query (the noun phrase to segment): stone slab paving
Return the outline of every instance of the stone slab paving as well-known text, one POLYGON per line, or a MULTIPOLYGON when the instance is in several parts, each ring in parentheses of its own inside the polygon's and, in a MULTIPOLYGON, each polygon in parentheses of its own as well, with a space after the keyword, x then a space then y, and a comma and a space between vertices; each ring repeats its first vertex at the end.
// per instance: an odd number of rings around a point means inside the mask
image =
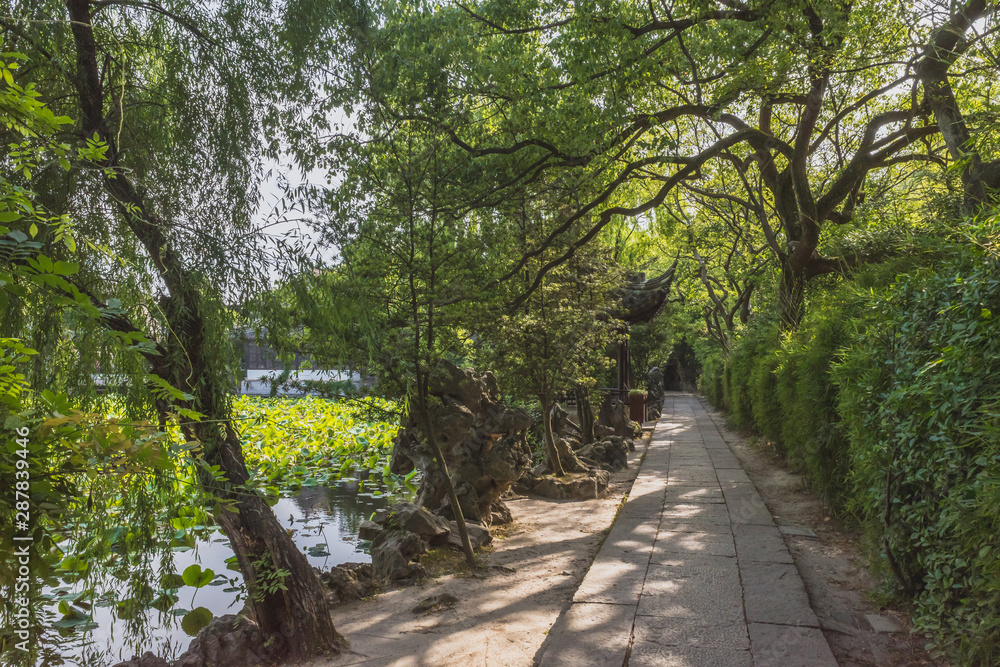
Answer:
POLYGON ((725 441, 733 436, 720 430, 697 397, 684 393, 667 393, 662 414, 625 505, 569 606, 553 627, 539 657, 539 667, 833 667, 837 664, 820 628, 782 534, 750 480, 725 441))

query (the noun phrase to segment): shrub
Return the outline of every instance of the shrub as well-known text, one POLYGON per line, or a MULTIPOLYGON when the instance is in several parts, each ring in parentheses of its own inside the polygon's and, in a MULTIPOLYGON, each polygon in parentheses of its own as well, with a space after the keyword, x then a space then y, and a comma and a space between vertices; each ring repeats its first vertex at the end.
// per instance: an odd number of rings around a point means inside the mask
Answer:
POLYGON ((851 503, 865 526, 869 542, 885 573, 890 573, 902 591, 915 597, 915 628, 930 635, 932 646, 951 655, 958 664, 997 664, 1000 656, 1000 550, 997 540, 1000 499, 1000 339, 997 323, 1000 311, 1000 256, 996 242, 998 228, 995 220, 978 227, 972 241, 954 249, 954 258, 931 270, 901 275, 896 283, 875 298, 864 318, 862 335, 833 373, 839 390, 838 409, 850 439, 851 503))
POLYGON ((776 329, 763 343, 759 355, 751 366, 748 387, 755 430, 776 447, 779 451, 784 452, 785 447, 781 437, 781 427, 783 420, 783 407, 778 400, 775 373, 779 361, 778 354, 780 347, 780 337, 776 329))
POLYGON ((807 316, 798 329, 785 339, 777 355, 778 361, 775 373, 777 401, 781 408, 780 438, 790 466, 805 474, 811 486, 829 506, 841 507, 846 487, 848 444, 836 410, 837 392, 830 373, 831 367, 839 360, 841 348, 851 340, 851 318, 859 313, 863 300, 848 286, 842 286, 828 293, 817 295, 807 316))
POLYGON ((730 410, 729 422, 732 427, 740 430, 759 433, 763 430, 755 417, 755 402, 757 415, 770 427, 774 416, 772 412, 774 406, 765 405, 769 401, 774 401, 773 389, 768 397, 767 386, 770 381, 767 376, 773 366, 779 339, 778 326, 776 322, 755 320, 748 326, 733 347, 725 370, 726 400, 730 410))
POLYGON ((721 410, 727 410, 728 406, 725 399, 725 362, 720 351, 712 351, 704 356, 701 360, 701 371, 698 381, 698 388, 709 400, 715 407, 721 410))
POLYGON ((877 570, 915 603, 915 628, 931 637, 931 646, 961 665, 1000 664, 1000 480, 1000 216, 965 231, 960 239, 937 223, 934 234, 911 238, 913 254, 862 270, 846 281, 814 285, 807 316, 795 331, 782 338, 775 325, 761 318, 743 331, 724 366, 720 355, 703 354, 704 372, 700 386, 717 405, 728 406, 731 426, 764 435, 784 452, 791 466, 805 472, 813 488, 832 506, 852 511, 861 523, 877 570))

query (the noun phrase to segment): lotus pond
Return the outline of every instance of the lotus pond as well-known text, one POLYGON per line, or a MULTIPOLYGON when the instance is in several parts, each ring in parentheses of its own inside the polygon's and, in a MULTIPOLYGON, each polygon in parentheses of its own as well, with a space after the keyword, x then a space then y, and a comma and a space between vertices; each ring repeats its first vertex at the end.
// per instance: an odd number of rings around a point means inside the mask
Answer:
MULTIPOLYGON (((107 559, 84 558, 86 548, 67 539, 59 545, 61 559, 42 591, 39 613, 43 622, 39 639, 44 651, 40 665, 108 666, 149 650, 170 660, 184 651, 191 638, 214 617, 239 612, 247 595, 228 541, 206 510, 182 491, 191 488, 192 470, 183 465, 178 479, 176 505, 161 517, 162 535, 152 552, 135 559, 112 553, 107 559)), ((276 515, 313 566, 326 569, 344 562, 368 562, 367 544, 356 537, 360 522, 400 498, 413 496, 413 479, 389 475, 388 463, 395 431, 394 404, 374 399, 346 402, 314 398, 278 399, 240 397, 235 404, 245 455, 256 485, 266 493, 276 515)), ((105 519, 99 523, 112 531, 111 543, 130 543, 130 526, 105 519)))

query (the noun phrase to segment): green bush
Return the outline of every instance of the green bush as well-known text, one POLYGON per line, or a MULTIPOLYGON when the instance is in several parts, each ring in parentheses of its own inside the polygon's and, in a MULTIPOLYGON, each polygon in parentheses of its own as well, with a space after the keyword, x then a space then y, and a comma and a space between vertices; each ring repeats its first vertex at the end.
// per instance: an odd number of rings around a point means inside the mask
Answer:
POLYGON ((913 237, 910 255, 864 269, 846 280, 813 286, 807 315, 796 330, 783 337, 763 312, 740 335, 724 365, 720 355, 702 354, 704 369, 700 387, 718 407, 728 407, 730 426, 766 436, 832 507, 850 511, 861 524, 878 573, 915 602, 915 628, 930 637, 932 647, 962 665, 1000 665, 1000 433, 1000 217, 964 231, 960 239, 938 223, 934 236, 913 237))
POLYGON ((954 248, 954 257, 937 268, 899 276, 896 283, 875 298, 864 318, 862 334, 833 373, 839 390, 838 409, 850 441, 851 506, 863 522, 870 545, 885 575, 895 579, 900 590, 915 597, 915 627, 931 637, 933 647, 950 655, 959 664, 997 664, 1000 659, 1000 478, 1000 256, 997 243, 998 229, 995 221, 978 228, 972 242, 954 248))
POLYGON ((811 486, 829 506, 836 508, 842 504, 846 487, 848 443, 837 416, 837 392, 830 373, 831 367, 839 358, 841 348, 851 340, 851 318, 859 314, 862 300, 850 289, 843 286, 816 298, 801 326, 785 339, 778 353, 778 363, 775 371, 777 402, 781 407, 780 438, 790 466, 805 474, 811 486))
POLYGON ((698 381, 698 388, 701 393, 706 396, 713 405, 722 410, 728 409, 725 399, 724 383, 725 379, 725 361, 720 351, 712 351, 704 356, 701 360, 701 371, 698 381))
POLYGON ((748 389, 751 402, 751 409, 755 430, 782 452, 786 451, 781 436, 781 426, 783 422, 783 408, 778 399, 775 372, 779 362, 780 338, 776 328, 760 350, 760 355, 754 361, 750 369, 749 384, 748 389))
MULTIPOLYGON (((727 410, 731 427, 762 435, 783 453, 792 469, 805 474, 812 488, 836 511, 844 508, 847 493, 848 443, 837 411, 838 393, 830 371, 841 359, 843 348, 853 342, 863 312, 876 288, 884 288, 902 268, 911 268, 919 262, 930 261, 929 257, 904 256, 882 264, 866 267, 848 279, 818 284, 810 290, 807 314, 797 329, 782 337, 776 322, 763 318, 743 331, 723 369, 715 371, 717 379, 703 377, 700 387, 717 407, 727 410)), ((706 360, 706 371, 713 368, 706 360)))
POLYGON ((733 347, 728 360, 725 373, 726 399, 730 411, 728 415, 730 426, 739 430, 761 433, 763 423, 770 427, 773 419, 772 408, 764 404, 774 400, 773 386, 768 397, 769 371, 773 370, 779 338, 777 323, 769 321, 753 321, 744 331, 733 347), (757 416, 762 417, 761 423, 757 421, 757 416))

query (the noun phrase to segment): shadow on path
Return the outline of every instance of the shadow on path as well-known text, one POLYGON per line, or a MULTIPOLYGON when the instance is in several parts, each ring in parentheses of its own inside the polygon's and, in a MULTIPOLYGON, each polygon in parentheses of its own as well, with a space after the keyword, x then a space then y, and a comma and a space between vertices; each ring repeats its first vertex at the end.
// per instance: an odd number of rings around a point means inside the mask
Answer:
POLYGON ((671 392, 666 395, 662 414, 625 506, 566 610, 559 617, 535 657, 539 667, 587 666, 602 667, 705 667, 832 667, 837 664, 821 630, 783 537, 766 506, 697 396, 671 392))

